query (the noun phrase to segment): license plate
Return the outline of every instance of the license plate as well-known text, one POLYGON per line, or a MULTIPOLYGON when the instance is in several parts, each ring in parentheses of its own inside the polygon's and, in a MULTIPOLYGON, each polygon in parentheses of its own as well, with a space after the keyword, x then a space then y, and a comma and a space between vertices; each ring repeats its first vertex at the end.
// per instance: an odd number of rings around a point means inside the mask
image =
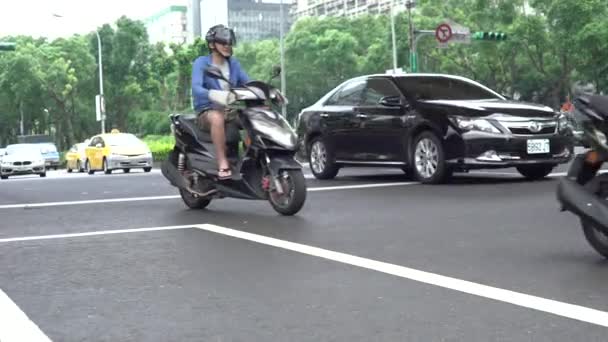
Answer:
POLYGON ((532 139, 527 141, 527 153, 530 154, 543 154, 550 153, 550 143, 549 139, 532 139))

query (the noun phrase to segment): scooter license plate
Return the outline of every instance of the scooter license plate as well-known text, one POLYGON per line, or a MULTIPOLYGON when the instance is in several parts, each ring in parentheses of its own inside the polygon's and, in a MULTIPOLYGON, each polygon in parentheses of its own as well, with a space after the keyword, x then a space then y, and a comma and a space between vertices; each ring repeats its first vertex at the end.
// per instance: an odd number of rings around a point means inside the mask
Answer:
POLYGON ((543 154, 550 153, 550 143, 549 139, 531 139, 527 141, 527 153, 530 154, 543 154))

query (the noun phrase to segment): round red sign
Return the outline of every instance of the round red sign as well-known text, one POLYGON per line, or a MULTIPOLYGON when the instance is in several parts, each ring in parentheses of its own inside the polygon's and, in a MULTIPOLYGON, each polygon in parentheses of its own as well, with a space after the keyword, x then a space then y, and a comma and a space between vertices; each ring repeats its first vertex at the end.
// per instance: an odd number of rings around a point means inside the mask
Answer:
POLYGON ((440 25, 436 28, 435 35, 438 41, 442 43, 446 43, 447 42, 451 39, 452 35, 452 31, 451 27, 447 24, 446 25, 445 23, 440 25))

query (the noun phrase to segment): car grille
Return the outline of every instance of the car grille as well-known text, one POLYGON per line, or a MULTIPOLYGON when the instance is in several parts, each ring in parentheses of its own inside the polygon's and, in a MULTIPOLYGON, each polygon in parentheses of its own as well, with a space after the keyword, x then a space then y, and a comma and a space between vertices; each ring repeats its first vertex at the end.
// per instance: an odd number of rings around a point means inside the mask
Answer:
POLYGON ((547 126, 549 127, 544 127, 540 129, 540 131, 535 132, 528 128, 520 127, 510 127, 509 130, 510 130, 512 134, 521 135, 525 135, 546 134, 551 134, 555 133, 556 127, 554 126, 547 126))
POLYGON ((26 162, 14 162, 13 165, 17 166, 26 165, 30 165, 33 163, 29 161, 24 161, 26 162))
POLYGON ((556 120, 546 120, 540 119, 536 120, 530 119, 523 119, 521 120, 498 120, 498 122, 512 134, 515 135, 542 135, 555 134, 557 130, 557 124, 556 120))

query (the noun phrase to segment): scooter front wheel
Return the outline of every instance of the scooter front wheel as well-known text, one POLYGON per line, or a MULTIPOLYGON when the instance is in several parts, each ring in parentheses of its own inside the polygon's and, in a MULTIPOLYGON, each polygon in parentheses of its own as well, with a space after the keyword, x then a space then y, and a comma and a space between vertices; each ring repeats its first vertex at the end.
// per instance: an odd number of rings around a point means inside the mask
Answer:
POLYGON ((589 222, 583 221, 581 223, 585 237, 588 242, 597 253, 608 259, 608 235, 604 232, 589 222))
POLYGON ((182 199, 185 204, 191 209, 203 209, 209 205, 211 201, 210 199, 205 198, 197 197, 186 190, 180 188, 179 192, 182 199))
POLYGON ((278 193, 276 190, 272 190, 269 194, 269 201, 275 210, 280 214, 288 216, 296 214, 303 206, 306 199, 307 189, 305 179, 302 170, 282 170, 279 175, 279 179, 282 189, 282 193, 278 193))

